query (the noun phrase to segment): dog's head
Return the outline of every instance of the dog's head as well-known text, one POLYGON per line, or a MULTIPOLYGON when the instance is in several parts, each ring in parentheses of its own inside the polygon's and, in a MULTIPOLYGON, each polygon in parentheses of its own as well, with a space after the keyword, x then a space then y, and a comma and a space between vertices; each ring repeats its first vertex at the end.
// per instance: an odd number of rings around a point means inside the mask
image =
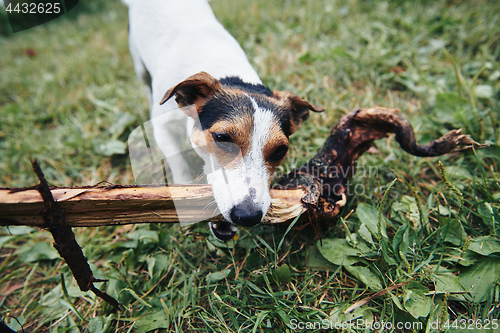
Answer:
POLYGON ((320 112, 324 110, 314 106, 289 91, 272 91, 261 85, 248 84, 235 77, 218 80, 205 72, 201 72, 188 78, 166 92, 161 104, 174 96, 178 105, 189 116, 195 119, 195 123, 190 140, 197 153, 204 161, 208 181, 212 186, 214 197, 220 212, 229 223, 210 223, 212 231, 219 239, 231 239, 236 231, 235 226, 252 227, 259 223, 270 207, 269 187, 274 170, 283 160, 289 148, 289 137, 309 115, 309 111, 320 112))

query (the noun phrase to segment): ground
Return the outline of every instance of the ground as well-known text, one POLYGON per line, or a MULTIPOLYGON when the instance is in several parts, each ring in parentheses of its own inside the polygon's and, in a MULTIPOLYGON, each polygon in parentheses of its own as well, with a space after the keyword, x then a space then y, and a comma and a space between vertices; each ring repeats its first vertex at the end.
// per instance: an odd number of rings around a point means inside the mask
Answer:
MULTIPOLYGON (((167 331, 248 332, 276 332, 338 330, 417 331, 462 330, 482 327, 492 331, 500 325, 500 210, 500 130, 499 126, 500 74, 500 5, 495 1, 318 1, 212 0, 211 4, 219 20, 238 40, 265 84, 276 90, 289 90, 328 110, 323 114, 314 114, 292 138, 290 152, 280 173, 300 165, 312 157, 338 119, 347 112, 360 107, 382 106, 401 109, 414 126, 419 142, 429 142, 453 128, 460 128, 480 143, 490 142, 489 148, 434 158, 417 158, 404 153, 391 138, 380 140, 359 160, 342 216, 318 230, 310 227, 301 230, 264 226, 241 231, 239 240, 224 244, 211 237, 205 222, 188 227, 156 224, 74 230, 97 278, 110 279, 102 288, 118 299, 124 308, 118 313, 91 294, 80 292, 70 272, 51 245, 51 235, 46 231, 23 227, 0 228, 0 318, 15 330, 22 326, 26 332, 163 332, 167 331)), ((133 130, 148 120, 148 104, 142 85, 135 76, 127 44, 127 10, 120 1, 83 1, 66 15, 44 25, 12 34, 3 8, 0 14, 0 187, 30 186, 36 183, 29 158, 37 158, 52 186, 90 185, 103 181, 124 184, 135 183, 127 152, 127 138, 133 130)))

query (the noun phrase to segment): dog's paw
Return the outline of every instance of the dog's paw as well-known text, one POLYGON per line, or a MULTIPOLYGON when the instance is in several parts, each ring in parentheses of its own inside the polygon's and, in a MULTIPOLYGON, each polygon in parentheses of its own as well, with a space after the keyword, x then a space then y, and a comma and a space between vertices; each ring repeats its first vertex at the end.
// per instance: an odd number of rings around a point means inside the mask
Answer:
POLYGON ((234 225, 229 222, 225 221, 212 221, 210 222, 209 223, 210 229, 214 236, 223 241, 228 241, 232 239, 236 234, 238 230, 238 228, 234 225))

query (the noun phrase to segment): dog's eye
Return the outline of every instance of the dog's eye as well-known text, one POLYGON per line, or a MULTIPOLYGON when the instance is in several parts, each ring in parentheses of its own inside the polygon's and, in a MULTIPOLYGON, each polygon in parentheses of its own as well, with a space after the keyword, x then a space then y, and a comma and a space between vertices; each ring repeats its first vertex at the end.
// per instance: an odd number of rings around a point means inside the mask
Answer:
POLYGON ((232 153, 239 151, 239 150, 238 146, 234 143, 230 135, 223 133, 212 133, 212 136, 218 147, 222 149, 227 152, 232 153))
POLYGON ((212 135, 215 141, 215 142, 220 143, 232 143, 233 141, 231 137, 227 134, 223 133, 213 133, 212 135))
POLYGON ((277 148, 270 157, 269 160, 272 161, 278 161, 282 159, 286 154, 288 150, 288 148, 286 145, 282 145, 277 148))

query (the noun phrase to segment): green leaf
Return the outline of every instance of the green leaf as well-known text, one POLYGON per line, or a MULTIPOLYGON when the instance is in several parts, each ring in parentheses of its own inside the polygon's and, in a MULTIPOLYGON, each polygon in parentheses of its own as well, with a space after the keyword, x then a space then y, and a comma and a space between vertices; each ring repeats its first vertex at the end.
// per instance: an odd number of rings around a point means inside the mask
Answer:
MULTIPOLYGON (((452 274, 435 274, 435 289, 436 293, 460 293, 466 291, 460 283, 458 277, 452 274)), ((450 299, 455 300, 465 301, 464 295, 459 294, 451 294, 449 297, 450 299)))
POLYGON ((437 120, 441 123, 448 123, 453 124, 458 122, 455 116, 454 117, 456 111, 464 108, 464 105, 468 105, 467 100, 453 93, 441 93, 436 96, 435 112, 437 120))
POLYGON ((126 234, 125 237, 129 239, 135 240, 139 240, 146 244, 149 243, 158 243, 159 239, 158 232, 153 230, 142 229, 138 229, 134 231, 126 234))
POLYGON ((341 265, 348 266, 360 261, 355 257, 359 257, 360 252, 349 245, 345 239, 324 239, 318 241, 317 244, 318 249, 325 259, 336 265, 341 265))
POLYGON ((87 326, 89 332, 94 333, 101 333, 103 332, 104 322, 103 318, 100 316, 98 316, 91 319, 87 326))
POLYGON ((475 91, 476 89, 476 94, 478 98, 492 98, 494 95, 494 90, 493 86, 489 85, 477 85, 475 91))
POLYGON ((308 269, 321 270, 329 270, 333 271, 337 268, 333 264, 322 255, 318 249, 317 246, 313 245, 313 246, 309 247, 306 252, 306 265, 308 269))
POLYGON ((422 290, 418 289, 406 289, 403 294, 404 304, 405 309, 416 319, 420 317, 425 317, 429 314, 432 303, 432 299, 430 296, 426 296, 422 290))
POLYGON ((0 228, 1 232, 12 235, 12 236, 17 235, 23 235, 31 233, 37 231, 37 229, 32 227, 24 226, 10 226, 6 227, 2 227, 1 230, 0 228))
POLYGON ((440 214, 442 216, 451 216, 452 212, 454 212, 454 211, 445 206, 442 205, 438 205, 438 214, 440 214))
POLYGON ((145 306, 149 308, 152 308, 152 306, 145 301, 133 290, 129 288, 125 288, 121 290, 123 291, 127 291, 140 303, 145 306))
POLYGON ((298 59, 301 64, 308 64, 314 61, 315 60, 313 55, 308 51, 307 51, 298 58, 298 59))
POLYGON ((151 279, 153 276, 153 272, 155 264, 156 261, 154 257, 147 257, 146 260, 148 271, 148 273, 151 279))
POLYGON ((116 120, 107 130, 110 135, 111 135, 113 139, 118 139, 118 138, 124 131, 126 127, 134 122, 136 118, 136 116, 132 114, 125 112, 119 112, 114 115, 116 120))
POLYGON ((500 259, 496 258, 489 258, 485 257, 480 259, 477 263, 463 270, 459 276, 459 283, 469 292, 474 302, 478 303, 486 300, 491 293, 496 281, 500 280, 500 259))
MULTIPOLYGON (((449 318, 448 307, 447 302, 444 301, 444 295, 435 295, 433 302, 434 304, 427 320, 427 328, 425 332, 440 332, 439 328, 446 322, 449 322, 449 318)), ((452 332, 458 332, 453 330, 452 332)), ((451 330, 447 331, 450 332, 451 330)))
MULTIPOLYGON (((378 217, 379 213, 377 208, 371 205, 364 203, 362 203, 357 206, 356 213, 360 221, 365 224, 373 236, 378 237, 378 217)), ((382 226, 381 230, 382 236, 387 237, 386 229, 387 221, 385 217, 382 217, 382 226)))
POLYGON ((408 228, 408 224, 404 224, 400 226, 393 239, 393 247, 394 253, 399 254, 400 251, 403 255, 405 255, 408 249, 408 234, 407 230, 408 228))
POLYGON ((253 330, 251 331, 254 333, 256 333, 258 328, 262 322, 267 316, 270 312, 269 310, 265 311, 262 311, 258 313, 253 330))
POLYGON ((20 257, 21 261, 26 263, 29 262, 36 262, 42 260, 52 260, 56 259, 60 257, 58 252, 52 245, 47 242, 38 242, 31 246, 25 246, 19 249, 17 253, 20 257))
POLYGON ((291 274, 289 266, 286 264, 285 264, 281 266, 273 272, 273 275, 276 280, 281 283, 287 283, 291 281, 291 274))
POLYGON ((404 311, 404 307, 403 306, 399 300, 394 294, 390 293, 389 294, 393 302, 400 310, 404 311))
POLYGON ((206 276, 206 280, 208 284, 217 282, 222 280, 226 278, 231 271, 231 269, 224 269, 224 270, 216 272, 210 273, 206 276))
POLYGON ((369 288, 373 290, 382 290, 382 284, 379 277, 372 272, 368 267, 358 266, 345 266, 345 269, 355 277, 369 288))
POLYGON ((488 202, 484 202, 484 203, 478 206, 477 208, 477 212, 482 219, 485 224, 489 226, 493 229, 496 220, 500 221, 499 216, 500 218, 500 209, 494 206, 488 202), (496 217, 495 216, 495 209, 498 213, 496 217))
MULTIPOLYGON (((416 198, 410 196, 404 195, 400 201, 392 203, 391 209, 395 212, 399 212, 406 222, 406 220, 410 220, 415 230, 419 229, 421 226, 421 219, 419 210, 416 198)), ((425 224, 425 212, 426 211, 422 212, 424 222, 425 224)), ((424 209, 424 207, 421 208, 424 209)))
POLYGON ((0 237, 0 248, 2 248, 4 244, 6 244, 10 241, 15 239, 14 237, 10 236, 2 236, 4 237, 0 237))
POLYGON ((358 233, 361 238, 372 245, 375 245, 371 234, 365 223, 362 223, 360 226, 359 230, 358 228, 358 233))
POLYGON ((448 178, 452 180, 455 179, 466 179, 471 180, 474 178, 473 177, 469 170, 463 167, 459 166, 446 166, 445 169, 445 173, 448 178))
POLYGON ((442 231, 443 236, 445 237, 444 240, 456 246, 461 246, 466 239, 467 235, 460 221, 456 219, 444 219, 442 223, 443 224, 442 231))
POLYGON ((278 314, 281 318, 283 322, 284 323, 288 325, 289 325, 291 317, 290 319, 290 317, 284 310, 280 309, 279 311, 278 309, 278 314))
POLYGON ((135 327, 140 329, 146 332, 149 332, 161 328, 168 328, 168 319, 164 311, 162 310, 157 312, 151 313, 139 318, 135 322, 135 327))
POLYGON ((105 156, 120 155, 122 155, 126 153, 127 149, 127 145, 125 142, 118 140, 110 140, 98 146, 98 152, 105 156))
POLYGON ((331 52, 331 56, 333 57, 344 58, 350 58, 349 52, 348 54, 345 49, 346 48, 339 46, 335 46, 337 47, 332 48, 331 52))
POLYGON ((468 248, 468 250, 472 251, 476 253, 484 256, 488 256, 494 253, 500 253, 500 240, 495 238, 486 236, 482 236, 472 240, 468 248))
POLYGON ((429 289, 420 283, 415 281, 411 281, 406 285, 406 289, 417 290, 419 290, 425 293, 428 293, 429 291, 429 289))

